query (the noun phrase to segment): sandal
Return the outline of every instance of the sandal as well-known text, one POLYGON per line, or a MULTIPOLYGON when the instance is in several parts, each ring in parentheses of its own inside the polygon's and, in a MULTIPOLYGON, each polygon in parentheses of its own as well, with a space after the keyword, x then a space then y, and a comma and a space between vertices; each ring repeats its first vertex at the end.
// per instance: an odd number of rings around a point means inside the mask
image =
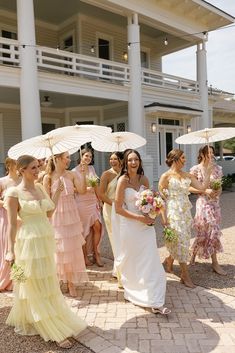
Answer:
POLYGON ((61 348, 68 349, 69 349, 74 345, 68 340, 70 339, 66 339, 60 342, 56 342, 57 346, 61 348))
POLYGON ((171 310, 166 307, 154 308, 155 307, 151 308, 152 312, 152 313, 156 314, 160 313, 159 314, 163 315, 167 315, 171 313, 171 310))

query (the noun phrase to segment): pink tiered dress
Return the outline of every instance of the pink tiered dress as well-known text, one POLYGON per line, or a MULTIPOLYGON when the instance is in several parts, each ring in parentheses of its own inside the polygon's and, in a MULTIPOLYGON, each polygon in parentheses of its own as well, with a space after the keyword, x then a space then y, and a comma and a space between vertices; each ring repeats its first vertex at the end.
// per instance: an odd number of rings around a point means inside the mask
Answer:
MULTIPOLYGON (((10 278, 10 263, 5 261, 5 257, 7 252, 7 223, 8 225, 7 213, 6 209, 4 207, 0 207, 0 291, 8 290, 12 290, 12 282, 10 278)), ((7 176, 0 178, 0 189, 2 190, 1 199, 3 199, 7 188, 7 184, 9 183, 9 178, 10 177, 7 176)))
MULTIPOLYGON (((60 177, 64 185, 64 189, 61 193, 57 206, 51 220, 51 222, 54 228, 56 244, 56 258, 57 272, 59 280, 65 283, 71 283, 76 286, 80 283, 88 280, 82 247, 85 243, 85 241, 82 234, 83 230, 77 205, 75 199, 75 195, 73 182, 68 177, 60 177)), ((56 180, 51 187, 51 193, 54 194, 57 188, 58 180, 56 180)))
MULTIPOLYGON (((102 224, 101 214, 97 197, 95 192, 93 188, 82 194, 76 194, 75 198, 76 200, 83 227, 83 235, 86 240, 87 244, 87 252, 89 256, 93 253, 93 249, 92 240, 93 236, 92 227, 97 220, 102 224)), ((93 166, 88 166, 88 176, 97 176, 95 170, 93 166)), ((72 170, 76 172, 78 179, 82 178, 80 171, 79 166, 78 166, 72 170)), ((101 239, 104 231, 103 227, 102 225, 101 239)), ((100 241, 98 245, 98 252, 100 245, 101 241, 100 241)))

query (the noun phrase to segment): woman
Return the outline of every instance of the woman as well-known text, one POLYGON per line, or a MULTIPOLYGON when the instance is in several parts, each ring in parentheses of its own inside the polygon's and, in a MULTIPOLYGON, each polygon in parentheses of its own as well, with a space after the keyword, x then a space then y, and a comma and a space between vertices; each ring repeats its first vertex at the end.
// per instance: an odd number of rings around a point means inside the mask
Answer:
MULTIPOLYGON (((219 202, 219 196, 221 193, 221 188, 212 194, 208 194, 207 192, 199 192, 196 204, 196 212, 194 220, 194 227, 196 235, 192 248, 192 255, 190 263, 194 265, 196 254, 201 258, 207 259, 211 257, 212 261, 212 267, 215 272, 221 275, 226 275, 226 273, 220 266, 217 259, 217 253, 224 251, 220 239, 222 233, 220 229, 221 217, 221 212, 219 202)), ((191 168, 190 173, 196 177, 199 182, 203 183, 205 177, 206 171, 210 162, 214 159, 214 147, 212 146, 208 147, 207 145, 200 148, 198 156, 198 164, 191 168)), ((214 180, 221 179, 223 175, 221 167, 215 164, 214 163, 210 178, 211 182, 214 180)))
POLYGON ((85 174, 83 170, 81 172, 80 182, 72 171, 67 170, 71 161, 68 151, 54 156, 55 157, 54 162, 52 158, 48 161, 47 172, 43 179, 43 184, 49 195, 49 196, 53 197, 56 191, 57 185, 60 179, 64 185, 64 189, 61 193, 59 198, 57 207, 51 219, 52 224, 55 232, 56 246, 56 258, 57 272, 61 285, 61 289, 64 293, 69 292, 71 296, 76 296, 78 287, 81 282, 88 281, 82 248, 85 242, 82 233, 83 231, 78 209, 75 199, 75 190, 81 193, 85 192, 86 188, 85 174))
POLYGON ((22 176, 22 181, 18 186, 8 189, 6 196, 6 206, 8 214, 9 226, 9 233, 8 252, 5 259, 11 263, 14 261, 19 268, 22 268, 26 281, 15 282, 14 287, 14 303, 10 313, 7 319, 7 324, 15 327, 16 332, 23 335, 33 335, 38 334, 46 341, 55 341, 61 348, 70 348, 72 345, 68 338, 72 337, 78 340, 78 335, 86 326, 85 322, 75 315, 68 307, 60 291, 54 259, 55 244, 53 230, 48 218, 52 213, 54 208, 63 189, 63 183, 58 179, 52 201, 41 184, 34 182, 37 180, 39 171, 38 166, 38 161, 31 156, 21 156, 17 161, 17 168, 22 176), (21 218, 22 223, 17 233, 17 215, 21 218))
POLYGON ((195 286, 192 281, 188 271, 187 263, 189 256, 189 247, 190 243, 192 222, 191 211, 191 204, 188 197, 189 193, 189 187, 191 186, 198 190, 204 191, 208 187, 210 174, 211 170, 211 166, 209 164, 203 185, 192 175, 182 170, 185 164, 186 160, 184 152, 178 149, 172 149, 167 156, 166 163, 169 168, 170 169, 160 177, 159 184, 159 191, 166 194, 167 190, 167 218, 169 227, 176 231, 178 238, 177 242, 167 243, 167 247, 170 254, 165 260, 164 262, 167 272, 172 272, 174 259, 178 260, 181 270, 181 281, 186 287, 194 288, 195 286))
MULTIPOLYGON (((115 193, 118 179, 121 169, 123 156, 122 152, 114 152, 110 154, 109 161, 111 168, 103 172, 100 181, 99 195, 101 199, 104 203, 103 208, 103 216, 108 234, 111 246, 113 252, 114 254, 114 246, 112 236, 112 225, 111 220, 112 204, 115 198, 115 193)), ((116 272, 115 263, 114 265, 113 274, 115 278, 117 276, 116 272)))
POLYGON ((10 264, 5 261, 5 257, 7 252, 7 211, 3 206, 4 202, 3 201, 6 191, 9 187, 18 185, 21 179, 17 173, 16 166, 16 161, 7 157, 5 161, 6 176, 1 178, 0 179, 0 291, 8 290, 12 290, 12 283, 10 279, 10 264))
POLYGON ((121 281, 124 288, 124 297, 135 304, 145 307, 150 307, 154 313, 159 313, 165 315, 170 313, 169 309, 164 307, 166 286, 166 278, 164 270, 159 258, 154 227, 148 226, 153 224, 154 220, 141 214, 137 209, 135 204, 138 192, 144 188, 149 188, 148 178, 144 176, 140 154, 134 150, 130 150, 125 153, 120 177, 117 186, 115 200, 115 210, 119 217, 113 213, 111 221, 115 224, 117 221, 118 227, 113 228, 119 233, 114 235, 119 237, 119 249, 117 257, 117 265, 121 275, 121 281))
POLYGON ((83 149, 81 152, 81 159, 79 162, 78 166, 73 169, 79 179, 81 179, 81 170, 84 168, 88 186, 87 184, 86 192, 82 194, 80 193, 76 194, 76 199, 81 219, 83 226, 83 235, 86 240, 86 243, 83 247, 85 262, 87 266, 91 266, 94 263, 88 258, 93 256, 93 259, 99 267, 104 267, 101 259, 100 254, 99 248, 103 231, 100 208, 99 203, 98 194, 98 190, 97 185, 93 186, 89 184, 89 179, 94 179, 98 178, 95 171, 94 167, 90 165, 92 160, 92 154, 91 150, 87 149, 83 149))

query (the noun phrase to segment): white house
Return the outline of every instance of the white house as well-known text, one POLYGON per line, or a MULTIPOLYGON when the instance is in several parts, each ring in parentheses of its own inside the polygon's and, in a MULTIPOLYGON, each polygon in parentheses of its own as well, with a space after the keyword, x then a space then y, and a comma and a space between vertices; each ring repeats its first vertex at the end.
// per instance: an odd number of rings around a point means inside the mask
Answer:
MULTIPOLYGON (((216 125, 235 125, 235 109, 234 102, 222 99, 233 97, 229 94, 220 94, 207 88, 206 45, 209 31, 234 23, 234 18, 228 14, 202 0, 61 0, 0 0, 0 163, 3 163, 9 148, 21 140, 46 132, 54 128, 77 123, 90 123, 111 126, 114 131, 130 130, 146 137, 148 142, 142 153, 146 171, 152 180, 157 180, 165 168, 165 159, 167 152, 175 146, 175 138, 187 132, 188 126, 193 130, 216 125), (162 72, 162 56, 197 44, 195 59, 197 63, 197 82, 162 72)), ((105 157, 100 153, 96 153, 95 158, 96 167, 99 172, 105 167, 105 157)), ((185 150, 190 166, 194 153, 189 145, 185 150)))

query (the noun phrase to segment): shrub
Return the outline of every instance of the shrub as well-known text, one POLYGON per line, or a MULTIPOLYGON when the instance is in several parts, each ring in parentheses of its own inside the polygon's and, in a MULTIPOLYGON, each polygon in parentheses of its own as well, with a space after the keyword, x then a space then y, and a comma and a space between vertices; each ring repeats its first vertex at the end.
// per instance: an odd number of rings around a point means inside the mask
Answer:
POLYGON ((222 179, 222 189, 225 190, 230 190, 232 188, 233 180, 232 176, 228 175, 227 176, 223 176, 222 179))

